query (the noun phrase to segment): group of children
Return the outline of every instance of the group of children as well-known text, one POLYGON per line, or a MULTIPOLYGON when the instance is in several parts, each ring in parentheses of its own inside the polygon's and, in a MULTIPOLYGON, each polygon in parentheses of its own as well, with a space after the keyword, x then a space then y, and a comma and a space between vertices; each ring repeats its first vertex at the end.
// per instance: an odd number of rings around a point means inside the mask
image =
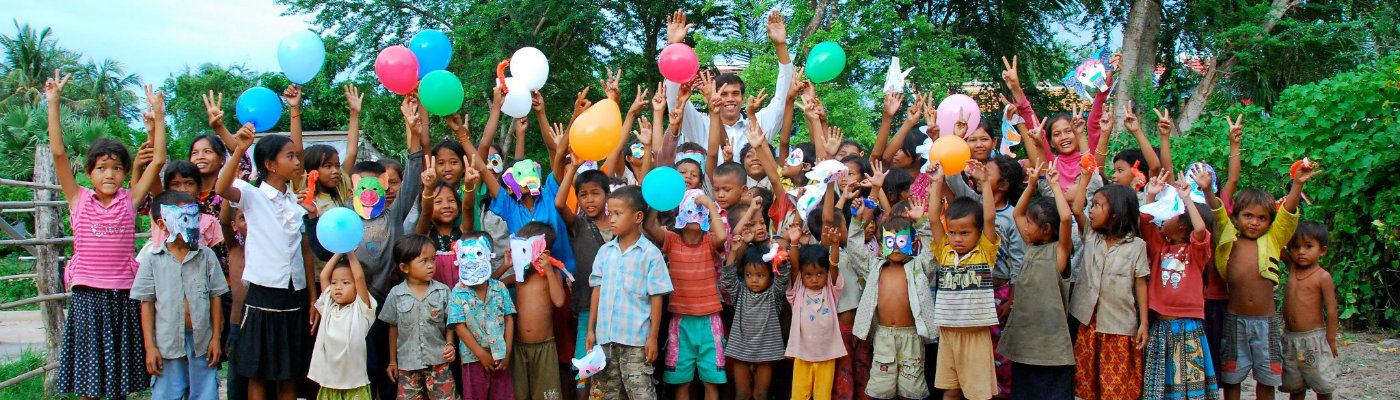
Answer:
MULTIPOLYGON (((513 163, 494 142, 504 93, 497 89, 483 135, 475 142, 462 116, 444 118, 456 137, 429 146, 428 116, 411 94, 403 102, 408 166, 392 160, 355 161, 361 94, 346 86, 350 116, 346 171, 335 147, 300 143, 301 91, 295 84, 282 92, 290 107, 291 134, 255 137, 251 123, 232 133, 224 128, 220 94, 204 97, 213 134, 195 138, 187 160, 168 161, 163 95, 147 87, 149 142, 133 158, 119 142, 101 138, 87 149, 84 168, 93 188, 78 186, 62 142, 58 105, 66 77, 46 82, 51 143, 76 242, 64 276, 71 294, 57 389, 85 397, 119 398, 149 388, 153 398, 218 398, 220 365, 227 360, 229 398, 292 398, 309 390, 321 399, 463 399, 658 398, 658 379, 670 397, 764 399, 788 392, 793 399, 925 398, 940 392, 944 399, 1206 399, 1238 397, 1243 379, 1252 372, 1260 398, 1273 398, 1274 386, 1299 397, 1309 388, 1325 399, 1334 389, 1337 317, 1332 277, 1318 265, 1329 245, 1326 226, 1297 217, 1303 185, 1320 170, 1304 162, 1281 202, 1262 189, 1237 190, 1241 121, 1231 122, 1229 174, 1221 186, 1211 165, 1196 162, 1181 172, 1170 162, 1171 119, 1159 114, 1160 148, 1152 148, 1130 107, 1121 122, 1141 146, 1106 157, 1115 114, 1100 92, 1086 119, 1078 110, 1038 120, 1020 88, 1016 61, 1006 62, 1007 115, 1025 139, 1028 161, 998 152, 996 116, 970 127, 965 114, 950 132, 939 133, 931 95, 915 93, 901 125, 890 135, 904 95, 887 94, 873 150, 841 137, 813 89, 787 58, 783 20, 774 13, 767 26, 779 57, 777 89, 765 107, 766 90, 750 97, 738 76, 701 74, 694 82, 665 83, 651 99, 641 86, 625 115, 622 145, 602 164, 573 157, 565 124, 550 124, 538 91, 532 105, 550 157, 548 173, 524 155, 525 120, 516 120, 513 163), (345 253, 328 252, 315 237, 320 216, 338 207, 349 207, 365 221, 361 246, 345 253), (655 167, 674 167, 684 179, 684 197, 676 210, 656 210, 637 187, 655 167), (928 158, 925 146, 942 134, 965 138, 973 157, 959 174, 928 158), (570 361, 600 351, 604 362, 594 376, 577 375, 570 361), (794 109, 801 111, 812 141, 789 145, 794 109), (136 250, 137 213, 151 216, 152 240, 136 250), (1286 276, 1282 316, 1276 311, 1274 289, 1286 276), (698 88, 710 113, 699 112, 687 99, 698 88)), ((676 43, 687 35, 684 14, 670 17, 667 38, 676 43)), ((619 73, 602 82, 610 99, 620 101, 619 73)), ((590 105, 581 92, 574 117, 590 105)))

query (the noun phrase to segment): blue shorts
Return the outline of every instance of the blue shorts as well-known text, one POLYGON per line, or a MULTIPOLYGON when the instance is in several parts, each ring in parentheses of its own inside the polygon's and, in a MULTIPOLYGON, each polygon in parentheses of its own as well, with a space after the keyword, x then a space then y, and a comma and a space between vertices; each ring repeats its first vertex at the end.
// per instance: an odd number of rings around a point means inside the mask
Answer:
MULTIPOLYGON (((194 356, 195 350, 191 331, 185 331, 184 336, 186 357, 162 360, 161 376, 152 376, 151 393, 151 399, 156 400, 189 398, 187 399, 219 399, 219 375, 217 367, 210 367, 208 358, 194 356)), ((208 345, 204 343, 201 348, 208 345)))
POLYGON ((666 368, 662 379, 665 383, 676 384, 691 382, 698 373, 700 380, 706 383, 719 384, 726 383, 727 379, 724 370, 724 356, 722 351, 724 344, 722 323, 718 313, 705 316, 672 315, 666 352, 666 368))

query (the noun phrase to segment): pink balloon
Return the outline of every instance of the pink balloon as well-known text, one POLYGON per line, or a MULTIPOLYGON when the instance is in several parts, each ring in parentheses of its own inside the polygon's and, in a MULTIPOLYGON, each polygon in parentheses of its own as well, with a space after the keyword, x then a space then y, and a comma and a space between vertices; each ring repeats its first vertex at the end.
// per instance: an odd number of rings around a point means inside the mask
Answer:
POLYGON ((658 60, 658 64, 661 74, 669 81, 681 83, 690 81, 698 71, 699 66, 698 57, 692 48, 682 43, 675 43, 669 45, 662 50, 658 60))
POLYGON ((375 72, 378 79, 386 88, 397 94, 403 95, 411 92, 418 86, 418 75, 419 65, 416 57, 410 49, 401 45, 396 45, 385 48, 379 53, 375 62, 375 72))
POLYGON ((954 125, 959 119, 959 109, 963 114, 968 114, 966 135, 974 131, 980 125, 980 109, 975 100, 965 94, 953 94, 942 100, 937 108, 937 124, 940 131, 938 135, 942 136, 954 134, 954 125))

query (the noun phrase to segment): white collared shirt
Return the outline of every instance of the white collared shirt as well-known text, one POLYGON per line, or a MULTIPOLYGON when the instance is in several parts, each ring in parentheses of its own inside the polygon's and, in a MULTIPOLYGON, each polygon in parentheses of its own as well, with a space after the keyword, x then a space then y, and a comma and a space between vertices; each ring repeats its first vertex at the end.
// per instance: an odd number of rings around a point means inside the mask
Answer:
POLYGON ((242 278, 243 282, 271 288, 287 288, 289 280, 293 289, 301 290, 307 287, 302 249, 303 216, 308 212, 297 203, 297 198, 289 185, 287 191, 281 192, 265 182, 256 187, 244 180, 235 180, 233 187, 240 191, 240 201, 231 204, 243 211, 247 225, 247 233, 245 247, 245 266, 242 278))
MULTIPOLYGON (((782 127, 782 120, 794 69, 792 63, 784 64, 780 63, 774 91, 770 92, 773 96, 768 105, 756 112, 753 117, 770 141, 782 127)), ((720 149, 709 149, 710 119, 708 114, 699 112, 691 102, 687 101, 685 105, 685 114, 680 132, 680 143, 695 142, 710 151, 717 151, 720 149)), ((748 143, 747 134, 748 124, 753 122, 747 117, 741 114, 740 119, 732 125, 724 125, 728 140, 736 158, 744 145, 748 143)), ((680 84, 666 80, 665 84, 667 92, 668 109, 674 109, 680 84)), ((718 163, 743 160, 726 160, 722 151, 718 159, 718 163)), ((742 102, 738 107, 743 107, 742 102)))

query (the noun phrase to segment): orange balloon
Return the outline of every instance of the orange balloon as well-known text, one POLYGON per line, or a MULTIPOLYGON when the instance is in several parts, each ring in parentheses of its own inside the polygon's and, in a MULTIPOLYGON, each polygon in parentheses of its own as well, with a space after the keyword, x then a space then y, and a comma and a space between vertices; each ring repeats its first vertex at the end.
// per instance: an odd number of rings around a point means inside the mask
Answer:
POLYGON ((971 155, 970 148, 963 139, 954 135, 948 135, 937 138, 933 143, 928 155, 929 161, 936 161, 941 162, 945 175, 955 175, 963 172, 971 155))
POLYGON ((620 109, 617 103, 610 99, 604 99, 594 104, 582 113, 572 124, 570 128, 570 147, 583 161, 602 161, 617 148, 620 141, 621 121, 620 109))

